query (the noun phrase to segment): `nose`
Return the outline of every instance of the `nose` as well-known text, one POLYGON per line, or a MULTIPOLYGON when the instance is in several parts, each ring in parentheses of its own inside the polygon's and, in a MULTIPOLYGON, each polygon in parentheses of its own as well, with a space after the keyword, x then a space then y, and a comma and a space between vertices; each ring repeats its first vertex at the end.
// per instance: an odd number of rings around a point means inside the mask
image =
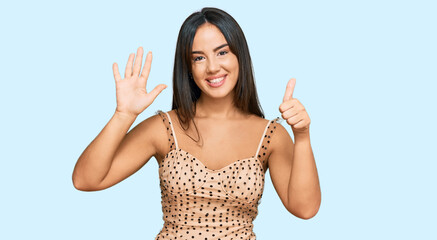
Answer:
POLYGON ((207 62, 207 69, 208 73, 215 73, 219 71, 220 69, 220 65, 217 60, 213 58, 209 58, 207 62))

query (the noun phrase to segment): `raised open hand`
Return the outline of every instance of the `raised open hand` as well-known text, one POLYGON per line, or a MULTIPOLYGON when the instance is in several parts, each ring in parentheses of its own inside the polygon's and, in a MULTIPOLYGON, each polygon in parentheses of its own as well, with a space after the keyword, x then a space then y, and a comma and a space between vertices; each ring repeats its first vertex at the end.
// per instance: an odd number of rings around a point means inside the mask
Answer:
POLYGON ((293 93, 296 82, 296 79, 292 78, 288 82, 282 104, 280 104, 279 110, 282 114, 282 118, 287 121, 287 122, 292 128, 294 134, 307 133, 309 134, 309 130, 310 120, 309 116, 304 107, 300 102, 300 101, 293 97, 293 93))
POLYGON ((117 105, 116 112, 130 115, 136 117, 148 107, 162 91, 168 86, 164 84, 159 84, 151 91, 148 94, 146 88, 148 78, 150 71, 152 59, 152 53, 150 52, 147 54, 143 69, 140 76, 143 53, 143 47, 138 47, 137 54, 134 65, 134 61, 135 54, 131 53, 129 56, 125 72, 125 77, 123 80, 120 75, 117 63, 113 63, 113 72, 116 85, 116 97, 117 105))

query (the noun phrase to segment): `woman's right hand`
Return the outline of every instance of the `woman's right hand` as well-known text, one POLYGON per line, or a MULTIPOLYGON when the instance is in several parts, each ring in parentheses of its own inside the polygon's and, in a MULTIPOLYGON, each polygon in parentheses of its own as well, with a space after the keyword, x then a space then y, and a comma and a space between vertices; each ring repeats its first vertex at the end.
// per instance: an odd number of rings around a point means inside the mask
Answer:
POLYGON ((150 51, 147 55, 143 69, 140 76, 143 53, 143 47, 138 47, 137 54, 134 65, 133 61, 136 54, 130 53, 125 72, 125 77, 123 80, 120 75, 117 63, 113 63, 113 70, 116 86, 116 98, 117 104, 116 113, 121 113, 136 117, 148 107, 162 91, 168 86, 164 84, 157 85, 153 90, 148 93, 146 89, 147 82, 150 71, 152 59, 152 54, 150 51))

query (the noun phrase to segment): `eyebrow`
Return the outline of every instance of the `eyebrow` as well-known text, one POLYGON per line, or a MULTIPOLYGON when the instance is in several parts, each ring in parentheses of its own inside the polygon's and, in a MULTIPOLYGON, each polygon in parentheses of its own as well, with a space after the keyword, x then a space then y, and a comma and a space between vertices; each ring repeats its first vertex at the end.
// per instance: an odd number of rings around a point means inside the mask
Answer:
MULTIPOLYGON (((228 44, 226 43, 224 44, 223 44, 213 49, 215 50, 213 50, 214 52, 226 46, 228 46, 228 44)), ((203 52, 201 51, 193 51, 192 54, 203 54, 203 52)))

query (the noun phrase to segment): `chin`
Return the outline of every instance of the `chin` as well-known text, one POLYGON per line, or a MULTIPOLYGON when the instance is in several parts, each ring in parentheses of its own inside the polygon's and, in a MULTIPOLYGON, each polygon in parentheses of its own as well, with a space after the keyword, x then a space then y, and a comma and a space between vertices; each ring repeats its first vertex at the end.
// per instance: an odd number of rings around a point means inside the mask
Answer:
POLYGON ((234 93, 232 89, 231 90, 219 91, 209 91, 203 92, 205 95, 205 92, 207 96, 216 99, 223 99, 229 97, 231 97, 234 93))

